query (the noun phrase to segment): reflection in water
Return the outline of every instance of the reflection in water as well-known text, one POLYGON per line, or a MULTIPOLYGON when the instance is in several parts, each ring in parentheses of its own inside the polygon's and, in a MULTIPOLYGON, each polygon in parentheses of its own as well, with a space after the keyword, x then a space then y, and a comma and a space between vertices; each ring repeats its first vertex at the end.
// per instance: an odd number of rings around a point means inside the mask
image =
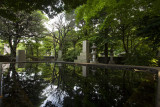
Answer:
POLYGON ((48 97, 46 99, 40 107, 44 107, 48 105, 51 105, 49 106, 53 105, 57 107, 62 107, 63 105, 63 101, 65 96, 66 98, 67 94, 66 92, 61 90, 62 89, 57 88, 57 86, 53 85, 49 85, 48 87, 43 90, 42 96, 48 97))
POLYGON ((88 67, 86 66, 82 66, 82 74, 85 78, 87 75, 88 67))
POLYGON ((3 76, 2 69, 2 63, 0 61, 0 107, 2 106, 2 98, 3 94, 2 91, 3 79, 2 81, 3 76))
POLYGON ((94 67, 93 66, 91 70, 93 75, 95 75, 96 71, 96 68, 94 67))
POLYGON ((19 63, 17 64, 18 68, 24 68, 25 67, 25 63, 19 63))
POLYGON ((147 107, 154 107, 155 103, 156 81, 153 74, 145 72, 139 72, 116 70, 106 69, 94 67, 67 65, 68 64, 43 63, 25 64, 25 68, 17 68, 13 62, 7 71, 4 72, 3 81, 3 103, 2 107, 51 107, 107 107, 140 107, 138 106, 147 107))

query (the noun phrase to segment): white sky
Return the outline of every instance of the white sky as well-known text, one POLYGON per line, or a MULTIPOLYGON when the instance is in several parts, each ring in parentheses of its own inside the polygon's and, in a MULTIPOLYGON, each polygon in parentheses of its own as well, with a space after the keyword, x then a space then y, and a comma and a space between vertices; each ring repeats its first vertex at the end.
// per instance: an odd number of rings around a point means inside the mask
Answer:
MULTIPOLYGON (((47 16, 49 20, 48 22, 44 22, 45 27, 50 31, 52 31, 53 29, 53 25, 55 22, 56 24, 60 15, 65 14, 63 13, 65 12, 61 13, 56 16, 52 19, 50 19, 46 14, 46 18, 47 16)), ((65 18, 64 16, 63 21, 63 23, 66 23, 65 18)), ((54 31, 56 30, 54 27, 54 31)))
POLYGON ((49 19, 49 21, 48 22, 44 22, 44 26, 50 31, 52 31, 53 27, 52 26, 53 23, 57 21, 57 18, 52 18, 54 19, 49 19))

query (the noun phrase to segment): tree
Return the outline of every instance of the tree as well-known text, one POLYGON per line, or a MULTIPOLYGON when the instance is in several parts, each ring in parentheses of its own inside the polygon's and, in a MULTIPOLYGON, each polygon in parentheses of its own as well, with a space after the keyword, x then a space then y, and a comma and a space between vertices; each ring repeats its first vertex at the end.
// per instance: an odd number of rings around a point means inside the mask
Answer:
POLYGON ((16 56, 16 51, 18 43, 23 39, 26 39, 30 37, 40 37, 44 36, 44 31, 45 29, 42 24, 42 14, 39 12, 33 12, 32 14, 28 14, 22 11, 21 12, 13 13, 19 18, 15 21, 12 21, 8 19, 1 17, 0 18, 0 26, 1 24, 0 31, 1 39, 6 40, 8 41, 11 51, 11 57, 12 57, 14 61, 16 56))
MULTIPOLYGON (((53 28, 52 33, 51 31, 51 36, 52 34, 54 44, 53 44, 54 46, 54 48, 55 50, 58 44, 58 50, 59 50, 63 51, 64 47, 64 45, 68 36, 68 32, 72 30, 74 25, 74 21, 73 19, 67 20, 65 16, 66 16, 66 13, 62 13, 57 16, 57 21, 52 24, 53 28)), ((55 51, 55 56, 56 54, 56 49, 55 51)))
MULTIPOLYGON (((93 28, 92 32, 87 32, 89 36, 88 35, 88 39, 93 41, 100 45, 101 45, 106 47, 102 49, 105 49, 106 57, 108 56, 108 48, 116 47, 120 46, 118 50, 124 51, 126 54, 126 56, 130 55, 129 59, 134 55, 138 54, 142 54, 139 56, 145 56, 143 51, 139 50, 139 49, 142 45, 146 45, 145 51, 146 49, 145 53, 148 49, 148 55, 149 53, 151 44, 146 44, 148 43, 143 41, 147 38, 145 37, 152 38, 152 42, 156 45, 157 45, 158 37, 157 35, 159 35, 158 32, 156 34, 154 33, 151 34, 152 31, 155 32, 152 30, 146 30, 149 31, 144 33, 143 31, 143 36, 136 35, 139 27, 140 29, 141 28, 141 33, 142 35, 142 31, 151 27, 149 27, 152 22, 153 28, 158 27, 158 23, 155 24, 153 21, 154 19, 156 23, 158 19, 159 18, 154 18, 151 23, 151 20, 146 23, 146 21, 143 22, 147 25, 141 24, 140 27, 138 23, 142 21, 144 16, 148 16, 152 18, 157 15, 159 15, 158 8, 155 4, 160 2, 157 0, 152 0, 154 1, 148 0, 135 0, 137 1, 129 0, 87 0, 86 4, 84 4, 78 7, 75 12, 76 16, 76 19, 77 23, 81 22, 82 20, 85 24, 85 28, 89 27, 89 29, 93 28), (149 35, 145 36, 146 33, 149 35), (139 51, 139 53, 136 52, 139 51), (141 19, 140 21, 138 20, 141 19), (151 36, 149 37, 150 34, 151 36)), ((144 59, 142 57, 140 58, 136 60, 144 59)), ((148 61, 152 59, 147 59, 148 61)), ((154 56, 151 57, 154 58, 154 56)))
POLYGON ((141 19, 139 21, 139 26, 137 30, 137 32, 138 30, 137 35, 142 37, 145 38, 146 38, 146 40, 151 42, 153 45, 152 44, 153 51, 156 50, 157 50, 157 49, 160 45, 159 40, 160 42, 160 32, 159 34, 160 26, 160 16, 156 15, 158 16, 145 16, 141 19))
POLYGON ((64 60, 71 61, 75 61, 73 60, 77 58, 77 57, 80 53, 82 48, 81 47, 83 46, 80 45, 82 40, 81 41, 82 37, 79 32, 80 31, 75 31, 74 29, 70 31, 69 31, 68 35, 66 39, 65 45, 63 53, 63 56, 64 60))
POLYGON ((16 20, 17 17, 14 16, 17 16, 13 13, 20 11, 24 11, 28 13, 31 13, 32 11, 39 10, 45 12, 50 17, 52 17, 65 10, 72 10, 70 9, 75 8, 80 5, 86 2, 86 0, 57 0, 37 0, 39 1, 35 0, 30 1, 24 0, 23 1, 21 0, 12 1, 8 0, 1 0, 0 3, 0 16, 1 16, 8 19, 12 20, 16 20))

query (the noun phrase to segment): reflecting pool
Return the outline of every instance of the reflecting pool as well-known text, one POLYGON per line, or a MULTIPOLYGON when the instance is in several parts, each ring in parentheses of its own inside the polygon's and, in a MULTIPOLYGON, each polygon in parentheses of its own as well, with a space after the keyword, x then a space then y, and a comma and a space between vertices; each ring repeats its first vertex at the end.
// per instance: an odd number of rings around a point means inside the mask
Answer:
POLYGON ((0 74, 1 84, 1 89, 0 87, 1 94, 0 103, 0 107, 155 107, 156 99, 157 85, 157 81, 156 74, 149 72, 141 72, 133 70, 118 70, 112 69, 102 68, 95 66, 85 66, 56 63, 24 63, 20 65, 13 63, 9 64, 3 64, 2 69, 0 74))

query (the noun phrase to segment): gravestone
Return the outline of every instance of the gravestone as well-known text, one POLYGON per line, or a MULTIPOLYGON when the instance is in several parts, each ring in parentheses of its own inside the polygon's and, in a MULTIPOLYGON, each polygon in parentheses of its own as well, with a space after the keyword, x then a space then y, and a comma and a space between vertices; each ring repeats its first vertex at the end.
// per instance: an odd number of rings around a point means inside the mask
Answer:
POLYGON ((16 60, 16 62, 25 62, 26 61, 26 57, 25 50, 18 50, 18 54, 16 60))
MULTIPOLYGON (((26 57, 25 50, 18 50, 18 54, 16 58, 16 62, 25 62, 26 61, 26 57)), ((18 68, 24 68, 25 67, 25 63, 18 63, 18 68)))
POLYGON ((60 49, 58 52, 58 57, 57 61, 63 61, 62 55, 62 51, 60 49))
POLYGON ((114 60, 113 59, 114 55, 113 50, 111 47, 110 54, 110 59, 109 64, 115 64, 114 60))
POLYGON ((83 41, 82 53, 81 51, 80 56, 77 56, 77 60, 74 60, 75 63, 88 63, 89 61, 89 43, 87 40, 83 41))

